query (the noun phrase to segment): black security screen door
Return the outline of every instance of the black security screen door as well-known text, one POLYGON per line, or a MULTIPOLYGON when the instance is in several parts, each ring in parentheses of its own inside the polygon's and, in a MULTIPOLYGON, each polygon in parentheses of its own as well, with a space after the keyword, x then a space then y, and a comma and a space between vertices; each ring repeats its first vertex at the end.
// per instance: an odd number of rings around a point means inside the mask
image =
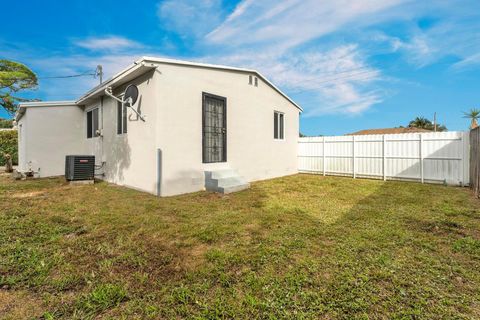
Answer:
POLYGON ((203 163, 226 162, 226 98, 221 97, 209 94, 203 93, 203 163))

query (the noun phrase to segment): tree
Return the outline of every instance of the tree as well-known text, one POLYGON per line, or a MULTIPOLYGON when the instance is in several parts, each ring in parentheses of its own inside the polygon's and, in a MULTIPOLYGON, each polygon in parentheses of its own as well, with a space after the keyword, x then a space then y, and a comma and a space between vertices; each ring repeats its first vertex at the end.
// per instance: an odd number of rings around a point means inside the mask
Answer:
POLYGON ((470 111, 466 112, 464 112, 464 118, 472 119, 471 120, 470 130, 471 129, 473 129, 479 126, 477 121, 480 117, 480 109, 472 108, 470 111))
MULTIPOLYGON (((434 131, 435 127, 433 123, 428 119, 424 117, 416 117, 415 119, 409 122, 408 127, 412 128, 420 128, 428 130, 434 131)), ((445 125, 437 124, 436 127, 436 131, 440 132, 444 131, 448 131, 445 125)))
POLYGON ((429 130, 432 130, 433 128, 433 124, 431 121, 424 117, 416 117, 415 119, 409 122, 408 127, 421 128, 429 130))
POLYGON ((16 95, 19 91, 36 88, 38 84, 37 75, 26 66, 20 63, 3 59, 0 59, 0 106, 12 115, 15 113, 19 102, 29 101, 30 100, 21 98, 16 95))

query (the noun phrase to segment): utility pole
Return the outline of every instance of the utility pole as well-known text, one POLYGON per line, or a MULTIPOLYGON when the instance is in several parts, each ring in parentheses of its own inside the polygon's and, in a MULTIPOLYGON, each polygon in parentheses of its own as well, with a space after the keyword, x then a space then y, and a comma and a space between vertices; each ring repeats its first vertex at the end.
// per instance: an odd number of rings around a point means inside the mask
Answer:
POLYGON ((437 125, 436 116, 436 112, 434 112, 434 132, 438 131, 437 130, 437 125))
POLYGON ((100 84, 102 84, 103 80, 103 69, 102 65, 97 65, 96 72, 95 70, 95 75, 99 77, 100 84))

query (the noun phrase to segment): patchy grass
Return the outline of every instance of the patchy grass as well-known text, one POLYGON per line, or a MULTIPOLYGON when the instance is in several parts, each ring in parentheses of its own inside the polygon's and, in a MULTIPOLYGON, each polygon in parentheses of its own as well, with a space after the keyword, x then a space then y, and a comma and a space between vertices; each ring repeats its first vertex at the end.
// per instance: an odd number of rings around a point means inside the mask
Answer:
POLYGON ((0 176, 0 314, 1 319, 40 318, 46 319, 187 318, 207 319, 220 318, 318 319, 345 318, 480 318, 480 204, 466 189, 401 182, 387 182, 307 175, 297 175, 253 184, 250 190, 225 196, 203 192, 162 199, 139 192, 102 183, 86 186, 67 186, 60 178, 13 182, 0 176))

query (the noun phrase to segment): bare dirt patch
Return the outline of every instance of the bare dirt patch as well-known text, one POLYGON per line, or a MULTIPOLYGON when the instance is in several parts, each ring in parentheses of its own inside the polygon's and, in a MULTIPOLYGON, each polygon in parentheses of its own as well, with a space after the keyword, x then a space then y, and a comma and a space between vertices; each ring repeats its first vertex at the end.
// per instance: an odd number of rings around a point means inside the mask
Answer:
POLYGON ((45 195, 45 191, 33 191, 29 192, 15 193, 10 196, 11 198, 20 199, 27 198, 44 196, 45 195))
POLYGON ((0 289, 0 319, 31 319, 39 317, 44 311, 44 306, 42 302, 39 298, 34 297, 26 291, 14 291, 4 290, 0 289))

